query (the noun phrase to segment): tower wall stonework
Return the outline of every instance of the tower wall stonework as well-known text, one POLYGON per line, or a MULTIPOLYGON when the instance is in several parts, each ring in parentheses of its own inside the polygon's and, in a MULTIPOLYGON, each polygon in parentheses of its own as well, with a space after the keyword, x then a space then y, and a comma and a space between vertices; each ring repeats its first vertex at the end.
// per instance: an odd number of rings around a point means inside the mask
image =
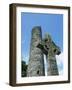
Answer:
POLYGON ((29 64, 28 62, 27 75, 28 77, 35 76, 44 76, 45 74, 44 67, 44 63, 43 52, 41 51, 42 50, 37 47, 38 43, 42 41, 42 34, 41 27, 39 26, 36 27, 35 26, 32 30, 32 35, 30 36, 32 36, 31 40, 30 51, 29 64))

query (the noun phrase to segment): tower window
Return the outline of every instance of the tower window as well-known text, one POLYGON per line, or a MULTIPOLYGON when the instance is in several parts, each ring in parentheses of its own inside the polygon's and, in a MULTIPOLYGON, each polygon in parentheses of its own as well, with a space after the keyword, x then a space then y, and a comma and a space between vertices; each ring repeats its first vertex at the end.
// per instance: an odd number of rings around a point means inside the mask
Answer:
POLYGON ((37 74, 39 74, 39 70, 38 69, 37 74))

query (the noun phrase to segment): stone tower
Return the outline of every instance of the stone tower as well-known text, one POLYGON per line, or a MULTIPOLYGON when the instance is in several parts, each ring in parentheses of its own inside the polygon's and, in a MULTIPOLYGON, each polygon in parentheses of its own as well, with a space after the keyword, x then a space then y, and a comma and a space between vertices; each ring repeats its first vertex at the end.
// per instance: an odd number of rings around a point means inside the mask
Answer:
POLYGON ((41 27, 39 26, 37 26, 33 28, 32 31, 32 35, 30 36, 32 36, 31 40, 30 51, 30 56, 27 70, 27 75, 28 77, 35 76, 44 76, 45 75, 44 66, 44 62, 43 53, 40 48, 37 47, 38 43, 42 41, 42 34, 41 27))
POLYGON ((46 56, 47 66, 48 64, 47 73, 48 76, 51 75, 49 76, 54 75, 59 75, 57 64, 55 55, 59 55, 61 53, 60 49, 53 41, 50 35, 48 34, 46 34, 44 40, 43 38, 42 42, 39 43, 37 47, 39 47, 46 56))

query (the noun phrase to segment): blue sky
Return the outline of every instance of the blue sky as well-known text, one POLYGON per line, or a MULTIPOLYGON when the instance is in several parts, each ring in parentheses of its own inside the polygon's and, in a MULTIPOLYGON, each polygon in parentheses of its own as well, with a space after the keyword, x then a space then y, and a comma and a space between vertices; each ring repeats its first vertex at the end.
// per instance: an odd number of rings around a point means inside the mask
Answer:
POLYGON ((41 13, 43 14, 37 13, 28 13, 22 12, 21 15, 21 53, 22 59, 24 59, 28 64, 29 56, 30 46, 31 36, 31 32, 33 27, 36 26, 41 26, 42 32, 42 37, 44 37, 45 33, 47 33, 48 32, 51 36, 53 40, 61 49, 62 52, 63 50, 63 15, 61 14, 45 14, 41 13))

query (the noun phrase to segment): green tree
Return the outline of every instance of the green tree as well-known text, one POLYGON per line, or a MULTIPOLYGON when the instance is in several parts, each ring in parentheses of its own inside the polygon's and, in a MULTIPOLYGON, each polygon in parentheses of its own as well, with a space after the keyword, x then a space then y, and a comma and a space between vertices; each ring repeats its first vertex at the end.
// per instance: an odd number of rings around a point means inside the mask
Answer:
POLYGON ((25 61, 23 59, 21 62, 22 66, 21 64, 22 68, 21 66, 22 73, 21 74, 22 77, 26 77, 27 75, 27 66, 25 61))

